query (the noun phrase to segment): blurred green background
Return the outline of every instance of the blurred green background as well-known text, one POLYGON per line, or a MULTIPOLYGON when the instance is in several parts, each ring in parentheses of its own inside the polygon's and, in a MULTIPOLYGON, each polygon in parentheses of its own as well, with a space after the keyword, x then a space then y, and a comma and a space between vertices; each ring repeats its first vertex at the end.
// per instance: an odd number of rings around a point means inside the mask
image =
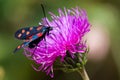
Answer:
POLYGON ((70 8, 78 6, 87 11, 89 20, 92 25, 91 31, 88 35, 88 43, 90 47, 91 50, 88 56, 88 63, 86 64, 86 68, 88 73, 91 80, 120 80, 120 28, 120 0, 69 0, 0 0, 0 80, 80 80, 81 78, 77 72, 71 73, 65 73, 61 71, 54 71, 55 75, 56 76, 52 79, 43 72, 35 72, 31 66, 32 62, 26 58, 23 54, 23 49, 16 53, 18 54, 13 54, 13 51, 18 44, 22 43, 22 41, 20 41, 14 38, 14 35, 15 31, 22 27, 33 26, 37 26, 38 24, 44 16, 43 17, 43 12, 40 4, 42 3, 45 7, 46 14, 49 19, 50 15, 47 13, 50 11, 58 15, 57 10, 59 8, 63 8, 65 7, 70 8))

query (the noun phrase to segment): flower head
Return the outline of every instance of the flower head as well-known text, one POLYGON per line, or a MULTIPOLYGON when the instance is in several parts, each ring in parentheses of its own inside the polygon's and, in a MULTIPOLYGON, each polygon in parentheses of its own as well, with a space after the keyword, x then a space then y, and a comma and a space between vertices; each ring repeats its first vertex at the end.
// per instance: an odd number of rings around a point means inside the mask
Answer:
POLYGON ((48 25, 54 28, 50 32, 50 34, 45 36, 45 40, 40 41, 35 50, 33 49, 25 49, 28 51, 32 54, 34 51, 34 54, 32 56, 32 60, 33 60, 38 64, 40 64, 39 68, 37 70, 45 71, 48 74, 52 77, 53 77, 53 64, 58 57, 60 57, 60 60, 63 61, 66 56, 66 52, 69 51, 71 57, 74 58, 74 54, 79 53, 84 53, 86 48, 86 44, 84 43, 83 39, 82 39, 86 32, 90 31, 90 25, 88 21, 87 16, 85 11, 80 9, 77 7, 78 8, 66 9, 65 7, 63 12, 61 9, 58 9, 59 15, 57 16, 54 14, 50 12, 52 20, 50 21, 46 18, 43 19, 42 24, 48 26, 48 25))

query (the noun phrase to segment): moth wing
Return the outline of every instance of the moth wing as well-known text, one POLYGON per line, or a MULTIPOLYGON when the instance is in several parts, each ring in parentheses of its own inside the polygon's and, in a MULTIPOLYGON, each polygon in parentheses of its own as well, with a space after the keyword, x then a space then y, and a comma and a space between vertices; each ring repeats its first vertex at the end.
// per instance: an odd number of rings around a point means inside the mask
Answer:
POLYGON ((33 41, 42 36, 42 33, 38 33, 38 34, 31 36, 29 40, 25 40, 25 42, 15 48, 17 49, 14 50, 14 54, 15 53, 22 48, 29 45, 29 43, 33 41))
POLYGON ((17 46, 13 52, 14 53, 15 53, 22 48, 28 45, 29 45, 30 42, 28 41, 29 42, 25 42, 20 45, 17 46))
POLYGON ((41 25, 40 25, 36 27, 30 27, 22 28, 16 31, 15 34, 15 38, 22 40, 25 40, 30 38, 28 37, 32 37, 31 36, 36 34, 40 32, 41 32, 41 30, 43 26, 41 25))

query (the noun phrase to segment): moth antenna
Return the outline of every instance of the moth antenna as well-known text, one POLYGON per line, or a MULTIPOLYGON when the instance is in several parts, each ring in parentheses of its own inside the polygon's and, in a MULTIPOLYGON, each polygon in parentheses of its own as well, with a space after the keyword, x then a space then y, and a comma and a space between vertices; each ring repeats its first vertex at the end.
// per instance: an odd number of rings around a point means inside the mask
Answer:
POLYGON ((50 26, 46 19, 45 9, 44 8, 43 4, 41 4, 41 5, 43 12, 45 19, 46 22, 48 26, 50 26))
POLYGON ((42 9, 43 11, 44 17, 46 17, 45 10, 43 4, 41 4, 42 9))

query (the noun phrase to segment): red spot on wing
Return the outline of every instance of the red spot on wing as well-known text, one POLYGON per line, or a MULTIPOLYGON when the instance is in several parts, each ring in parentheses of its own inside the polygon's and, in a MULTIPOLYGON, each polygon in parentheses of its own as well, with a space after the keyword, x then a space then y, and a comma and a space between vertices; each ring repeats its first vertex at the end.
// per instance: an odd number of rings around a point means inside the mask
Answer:
POLYGON ((23 33, 26 31, 23 29, 22 32, 23 33))
POLYGON ((29 30, 32 30, 33 28, 34 27, 30 27, 29 30))
POLYGON ((31 39, 33 37, 31 36, 28 38, 31 39))
POLYGON ((41 33, 38 33, 37 36, 40 37, 44 34, 41 33))
POLYGON ((42 26, 38 26, 40 27, 37 27, 37 31, 41 30, 42 26))
POLYGON ((17 48, 19 48, 17 49, 21 48, 20 44, 17 48))
POLYGON ((29 35, 31 33, 28 31, 27 30, 26 35, 29 35))
POLYGON ((22 35, 21 32, 20 34, 18 34, 19 39, 22 35))
POLYGON ((29 41, 29 39, 32 39, 32 35, 25 38, 27 39, 24 41, 29 41))

